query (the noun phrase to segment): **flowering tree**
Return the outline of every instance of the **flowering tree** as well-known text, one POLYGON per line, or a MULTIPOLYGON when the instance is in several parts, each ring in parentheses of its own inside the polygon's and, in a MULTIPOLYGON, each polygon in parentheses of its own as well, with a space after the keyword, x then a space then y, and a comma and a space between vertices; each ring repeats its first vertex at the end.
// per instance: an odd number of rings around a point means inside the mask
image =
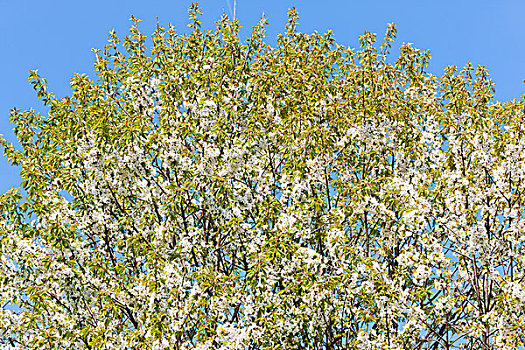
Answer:
POLYGON ((425 72, 430 54, 405 43, 397 59, 390 59, 389 50, 397 29, 390 25, 380 46, 370 32, 361 36, 359 52, 336 44, 331 33, 310 35, 296 32, 297 14, 291 9, 286 30, 273 49, 264 42, 264 18, 243 44, 238 37, 239 24, 223 15, 214 31, 201 30, 196 4, 190 7, 191 34, 177 35, 173 27, 156 29, 149 51, 135 19, 129 35, 121 42, 111 31, 108 46, 96 52, 97 82, 77 74, 71 79, 72 95, 59 100, 47 91, 45 80, 32 71, 29 79, 50 112, 45 117, 30 111, 11 110, 21 150, 1 139, 10 163, 21 166, 23 197, 16 189, 0 196, 0 343, 6 348, 47 349, 515 349, 525 344, 525 220, 524 216, 525 147, 524 102, 493 103, 493 86, 484 67, 447 68, 440 78, 425 72))

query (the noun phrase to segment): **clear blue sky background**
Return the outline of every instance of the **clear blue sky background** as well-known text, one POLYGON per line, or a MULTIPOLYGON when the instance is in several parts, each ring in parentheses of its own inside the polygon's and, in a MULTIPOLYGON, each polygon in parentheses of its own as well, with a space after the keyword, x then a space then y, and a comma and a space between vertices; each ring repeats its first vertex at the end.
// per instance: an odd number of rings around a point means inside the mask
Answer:
MULTIPOLYGON (((519 99, 525 88, 522 82, 525 77, 525 1, 486 0, 414 0, 410 1, 380 0, 326 0, 308 1, 273 0, 261 1, 237 0, 237 16, 244 28, 243 35, 257 22, 263 12, 269 19, 268 42, 275 43, 275 35, 285 29, 287 8, 294 6, 298 9, 300 20, 299 30, 305 32, 333 30, 338 43, 353 47, 357 46, 357 37, 366 30, 376 32, 380 38, 385 31, 387 23, 394 22, 398 25, 397 48, 403 42, 413 42, 417 48, 430 49, 433 57, 430 67, 431 73, 440 74, 446 65, 463 66, 467 61, 487 66, 496 85, 496 99, 503 101, 519 99)), ((90 48, 102 48, 106 43, 108 31, 114 28, 121 38, 126 34, 131 23, 129 19, 131 14, 143 20, 140 27, 148 36, 153 31, 157 15, 163 27, 170 22, 182 31, 187 30, 187 8, 191 1, 183 0, 118 1, 112 0, 69 1, 0 0, 0 133, 14 143, 13 125, 8 122, 9 109, 14 107, 45 112, 27 80, 29 70, 38 69, 40 74, 48 79, 50 89, 58 98, 70 94, 69 80, 76 71, 93 77, 93 54, 90 48)), ((207 0, 199 2, 203 12, 203 26, 210 28, 223 12, 230 14, 228 0, 207 0)), ((18 169, 8 165, 4 157, 0 156, 0 194, 19 184, 18 169)), ((233 0, 229 0, 233 8, 233 0)))

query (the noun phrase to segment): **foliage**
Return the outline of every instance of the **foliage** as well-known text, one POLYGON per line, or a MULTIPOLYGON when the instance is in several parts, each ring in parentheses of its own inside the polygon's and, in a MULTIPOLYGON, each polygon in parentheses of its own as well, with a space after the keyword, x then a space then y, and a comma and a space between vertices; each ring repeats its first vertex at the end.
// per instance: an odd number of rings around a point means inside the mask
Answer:
POLYGON ((213 31, 200 28, 197 5, 191 5, 189 34, 177 34, 171 25, 166 29, 156 26, 150 50, 134 16, 130 34, 121 42, 113 31, 104 50, 95 50, 97 81, 77 74, 71 79, 72 95, 59 100, 47 91, 45 80, 32 71, 29 80, 50 112, 46 115, 14 109, 11 114, 21 150, 1 139, 10 163, 21 166, 23 197, 16 188, 0 197, 0 304, 0 341, 6 348, 71 349, 473 349, 515 349, 525 343, 525 237, 523 192, 525 175, 524 102, 493 103, 494 87, 484 67, 447 68, 440 78, 425 72, 431 54, 404 43, 396 60, 389 53, 397 29, 390 25, 380 46, 371 32, 360 36, 359 51, 336 44, 331 32, 307 34, 296 32, 297 14, 291 9, 285 35, 279 35, 275 48, 265 43, 264 18, 254 27, 250 37, 241 43, 238 22, 222 17, 213 31))

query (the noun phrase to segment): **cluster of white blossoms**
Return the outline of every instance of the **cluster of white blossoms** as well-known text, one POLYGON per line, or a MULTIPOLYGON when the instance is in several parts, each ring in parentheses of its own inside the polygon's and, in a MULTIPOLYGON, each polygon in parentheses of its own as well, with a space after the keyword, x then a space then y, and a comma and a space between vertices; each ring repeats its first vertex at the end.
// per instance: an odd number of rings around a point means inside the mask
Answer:
POLYGON ((356 52, 335 44, 331 35, 295 33, 296 15, 292 12, 286 31, 274 49, 262 42, 264 21, 258 24, 247 42, 239 43, 237 25, 223 16, 215 32, 201 31, 192 6, 193 32, 185 36, 160 28, 154 33, 151 55, 146 54, 143 36, 134 25, 125 42, 128 55, 121 54, 114 32, 104 53, 97 51, 98 82, 77 75, 72 79, 73 96, 59 100, 46 93, 45 81, 33 73, 32 85, 51 108, 47 117, 14 110, 12 116, 23 151, 1 141, 12 164, 22 164, 24 198, 15 190, 0 196, 0 344, 6 348, 37 349, 427 349, 513 349, 525 343, 525 237, 523 191, 525 156, 522 102, 491 104, 491 84, 483 68, 456 71, 450 67, 440 79, 424 72, 429 53, 405 44, 395 64, 385 60, 396 29, 390 26, 381 49, 374 46, 375 36, 369 33, 361 37, 362 50, 356 52))

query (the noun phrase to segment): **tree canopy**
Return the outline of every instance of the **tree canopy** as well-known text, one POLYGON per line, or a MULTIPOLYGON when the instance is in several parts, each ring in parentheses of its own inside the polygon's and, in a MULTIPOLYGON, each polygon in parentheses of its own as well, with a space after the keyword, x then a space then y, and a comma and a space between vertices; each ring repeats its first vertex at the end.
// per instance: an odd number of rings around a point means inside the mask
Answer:
POLYGON ((45 115, 13 108, 11 115, 20 148, 0 139, 10 163, 21 166, 22 187, 0 195, 0 343, 6 348, 41 349, 514 349, 525 344, 525 226, 524 209, 525 151, 524 100, 501 103, 493 100, 494 87, 484 66, 447 67, 440 77, 426 71, 431 53, 403 43, 398 58, 389 54, 397 29, 391 24, 380 42, 369 32, 359 37, 360 48, 352 49, 336 43, 331 32, 306 34, 296 31, 298 16, 292 8, 284 35, 278 35, 275 48, 264 42, 266 18, 262 18, 244 42, 239 37, 239 21, 221 17, 212 31, 201 28, 198 5, 190 6, 190 33, 178 34, 173 26, 156 26, 149 48, 135 17, 129 34, 121 41, 113 30, 105 48, 95 51, 96 80, 76 73, 71 80, 72 95, 59 99, 47 90, 46 80, 33 71, 28 78, 49 112, 45 115))

